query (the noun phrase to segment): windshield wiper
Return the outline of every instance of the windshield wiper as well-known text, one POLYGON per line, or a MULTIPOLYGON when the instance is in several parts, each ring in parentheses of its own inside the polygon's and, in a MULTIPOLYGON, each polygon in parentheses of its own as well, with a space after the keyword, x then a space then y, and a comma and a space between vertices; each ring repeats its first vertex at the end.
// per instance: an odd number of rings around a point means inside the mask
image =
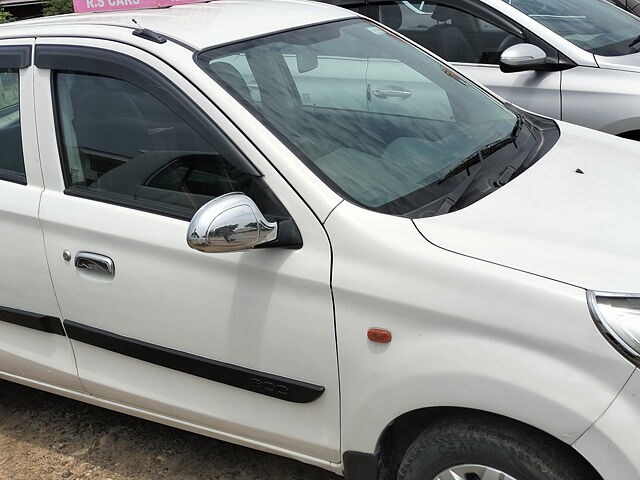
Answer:
POLYGON ((639 35, 627 46, 630 48, 635 46, 640 43, 640 35, 639 35))
POLYGON ((452 169, 440 179, 437 183, 438 185, 444 183, 448 179, 454 176, 463 171, 467 170, 474 165, 478 163, 481 163, 483 159, 482 152, 486 147, 484 147, 477 151, 468 157, 461 163, 452 169))
MULTIPOLYGON (((469 170, 469 168, 477 163, 481 163, 485 158, 499 150, 510 143, 514 143, 524 122, 523 115, 518 113, 517 116, 518 119, 510 135, 501 140, 489 144, 469 157, 458 166, 451 170, 442 180, 438 182, 439 184, 454 175, 464 170, 469 170)), ((458 204, 478 175, 483 168, 481 164, 474 173, 468 172, 468 177, 463 181, 452 191, 444 197, 443 202, 435 215, 441 215, 447 213, 458 204)), ((515 165, 515 170, 519 167, 515 165)))
POLYGON ((522 126, 523 120, 523 115, 517 112, 517 121, 509 136, 497 141, 488 144, 469 156, 459 164, 442 177, 437 183, 442 184, 448 179, 463 171, 468 170, 472 166, 483 161, 486 158, 511 143, 514 143, 522 126))
POLYGON ((498 186, 502 187, 507 183, 515 176, 525 163, 530 156, 524 155, 522 157, 509 164, 500 176, 496 183, 498 186))
POLYGON ((475 172, 469 174, 469 176, 463 181, 452 191, 444 197, 443 201, 435 215, 442 215, 449 212, 459 201, 471 185, 482 169, 480 165, 475 172))

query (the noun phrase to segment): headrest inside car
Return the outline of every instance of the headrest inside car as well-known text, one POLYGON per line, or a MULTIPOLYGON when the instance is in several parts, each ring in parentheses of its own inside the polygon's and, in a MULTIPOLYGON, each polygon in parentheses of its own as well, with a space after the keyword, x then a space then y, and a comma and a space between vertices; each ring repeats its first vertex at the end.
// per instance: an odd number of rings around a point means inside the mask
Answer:
POLYGON ((401 28, 402 22, 402 13, 400 5, 393 3, 395 4, 384 5, 381 9, 381 21, 386 25, 392 29, 397 30, 401 28))
POLYGON ((454 9, 448 7, 440 6, 436 6, 432 14, 432 19, 438 22, 443 22, 451 20, 458 12, 454 9))

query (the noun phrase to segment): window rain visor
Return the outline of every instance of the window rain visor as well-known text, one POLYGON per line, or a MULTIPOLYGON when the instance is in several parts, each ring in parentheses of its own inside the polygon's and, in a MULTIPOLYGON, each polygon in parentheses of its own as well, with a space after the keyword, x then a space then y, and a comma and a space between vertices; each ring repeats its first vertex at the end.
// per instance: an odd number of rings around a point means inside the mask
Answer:
POLYGON ((203 51, 197 57, 198 64, 259 119, 325 182, 344 197, 369 209, 396 215, 406 215, 452 191, 465 180, 465 175, 446 175, 487 147, 512 136, 519 123, 518 115, 449 67, 407 42, 367 21, 358 19, 311 26, 203 51))

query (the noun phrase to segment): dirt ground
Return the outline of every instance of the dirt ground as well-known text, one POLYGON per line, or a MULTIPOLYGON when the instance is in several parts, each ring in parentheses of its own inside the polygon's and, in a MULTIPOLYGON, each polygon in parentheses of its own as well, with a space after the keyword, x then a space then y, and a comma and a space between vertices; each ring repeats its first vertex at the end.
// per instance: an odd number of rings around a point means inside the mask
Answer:
POLYGON ((122 480, 340 480, 338 476, 295 461, 230 444, 110 411, 0 380, 0 480, 51 480, 65 478, 73 479, 122 480))

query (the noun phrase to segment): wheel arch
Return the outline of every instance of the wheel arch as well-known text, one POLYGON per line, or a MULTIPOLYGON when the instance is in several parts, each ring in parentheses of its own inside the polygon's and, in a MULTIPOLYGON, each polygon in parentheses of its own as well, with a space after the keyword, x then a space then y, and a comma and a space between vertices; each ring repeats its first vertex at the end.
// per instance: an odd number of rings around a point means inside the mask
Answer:
POLYGON ((421 433, 435 423, 444 419, 473 417, 482 419, 488 422, 495 421, 502 423, 507 423, 526 432, 532 430, 549 439, 568 454, 572 456, 585 465, 585 467, 593 471, 595 478, 603 478, 585 457, 571 446, 551 434, 536 427, 505 416, 485 411, 461 407, 428 407, 407 412, 393 419, 385 428, 378 439, 375 452, 378 474, 377 480, 396 480, 398 470, 404 454, 421 433))
POLYGON ((619 137, 637 141, 640 141, 640 129, 635 129, 637 130, 632 130, 624 132, 617 134, 619 137))

